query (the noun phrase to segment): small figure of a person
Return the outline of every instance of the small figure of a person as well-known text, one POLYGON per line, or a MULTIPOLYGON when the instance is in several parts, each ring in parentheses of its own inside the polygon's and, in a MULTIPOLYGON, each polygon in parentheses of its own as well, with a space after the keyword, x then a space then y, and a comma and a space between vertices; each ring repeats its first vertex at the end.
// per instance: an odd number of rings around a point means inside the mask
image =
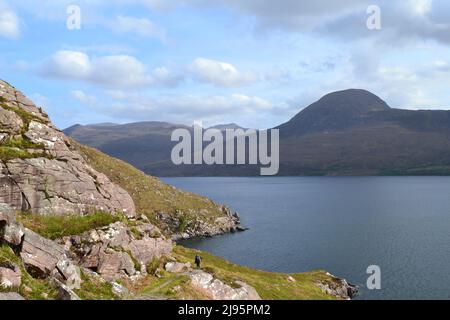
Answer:
POLYGON ((198 253, 195 257, 195 263, 197 267, 198 268, 202 267, 201 266, 201 263, 202 259, 200 255, 199 257, 198 253))

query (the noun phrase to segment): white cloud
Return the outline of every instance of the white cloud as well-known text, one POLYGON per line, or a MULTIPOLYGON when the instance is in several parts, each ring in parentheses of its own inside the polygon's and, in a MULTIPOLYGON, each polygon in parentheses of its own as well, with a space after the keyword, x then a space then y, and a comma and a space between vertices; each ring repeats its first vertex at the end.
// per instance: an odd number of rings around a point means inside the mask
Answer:
POLYGON ((153 82, 152 78, 147 74, 145 65, 134 57, 125 55, 117 55, 113 56, 108 56, 92 59, 92 69, 93 71, 90 77, 94 82, 107 84, 114 86, 136 86, 151 85, 153 82))
POLYGON ((430 12, 432 7, 432 0, 408 0, 409 4, 409 6, 411 9, 414 13, 422 16, 430 12))
POLYGON ((17 39, 20 35, 20 24, 19 19, 15 12, 11 10, 9 6, 4 1, 0 0, 0 37, 4 37, 12 39, 17 39))
POLYGON ((57 52, 41 64, 39 71, 41 75, 50 77, 61 78, 67 80, 72 80, 85 81, 104 86, 113 87, 135 87, 161 85, 170 86, 174 86, 183 80, 182 77, 163 67, 155 69, 151 72, 147 72, 147 66, 133 56, 125 55, 111 55, 91 58, 86 54, 82 52, 65 50, 57 52))
MULTIPOLYGON (((199 116, 207 116, 225 114, 238 112, 242 113, 253 112, 270 109, 272 105, 269 101, 255 96, 249 96, 242 94, 233 94, 228 96, 218 95, 210 96, 188 95, 177 95, 163 96, 155 99, 155 98, 140 96, 126 96, 126 105, 122 105, 126 108, 131 107, 137 112, 155 111, 180 115, 199 116)), ((117 104, 117 111, 122 104, 117 104)))
POLYGON ((133 121, 145 119, 153 119, 178 123, 192 124, 196 120, 202 120, 212 123, 218 123, 227 117, 231 121, 238 113, 241 119, 247 117, 253 120, 266 114, 276 107, 271 102, 260 97, 236 93, 228 95, 190 95, 182 94, 155 96, 144 95, 134 92, 115 90, 109 90, 105 92, 108 98, 112 98, 114 102, 102 105, 96 102, 105 100, 103 99, 98 99, 78 91, 72 93, 72 96, 79 101, 92 107, 103 114, 108 115, 114 118, 120 118, 126 121, 133 121))
POLYGON ((167 40, 165 31, 158 27, 151 21, 147 19, 143 18, 138 18, 123 16, 118 16, 111 26, 115 31, 122 33, 134 33, 142 37, 147 37, 160 39, 161 41, 166 42, 167 40))
POLYGON ((236 69, 236 67, 229 63, 202 58, 198 58, 189 66, 189 70, 198 81, 224 87, 236 87, 249 84, 256 81, 258 78, 253 72, 241 72, 236 69))
POLYGON ((98 102, 96 97, 92 95, 86 94, 84 91, 80 90, 74 90, 70 92, 71 97, 80 102, 86 105, 90 106, 94 106, 98 105, 98 102))
POLYGON ((90 77, 92 73, 92 67, 91 62, 89 56, 84 53, 75 51, 67 51, 65 50, 56 52, 51 58, 46 61, 42 67, 42 73, 46 75, 63 78, 81 80, 86 79, 90 77))

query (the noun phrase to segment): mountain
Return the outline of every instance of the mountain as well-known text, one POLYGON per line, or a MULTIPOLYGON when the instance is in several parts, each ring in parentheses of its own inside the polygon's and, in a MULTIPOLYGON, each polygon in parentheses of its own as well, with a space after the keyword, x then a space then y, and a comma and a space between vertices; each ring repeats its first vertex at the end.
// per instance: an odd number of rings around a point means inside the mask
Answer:
MULTIPOLYGON (((420 110, 416 111, 391 108, 388 104, 377 96, 367 91, 358 89, 349 89, 328 94, 304 109, 286 123, 276 127, 280 132, 280 175, 450 175, 450 111, 432 110, 420 110)), ((171 151, 175 143, 170 141, 171 130, 182 126, 150 122, 117 126, 105 128, 97 125, 80 127, 73 133, 69 128, 65 132, 80 142, 93 146, 107 153, 130 163, 148 173, 163 176, 198 176, 259 175, 259 166, 238 165, 232 166, 213 165, 177 166, 173 165, 170 159, 171 151), (136 131, 132 131, 134 126, 141 127, 136 131)))
MULTIPOLYGON (((11 85, 0 80, 0 300, 37 300, 48 299, 71 300, 100 300, 209 299, 224 300, 231 299, 248 300, 271 299, 349 299, 355 289, 345 281, 322 271, 288 275, 261 271, 239 266, 207 253, 189 249, 174 244, 173 240, 242 231, 237 213, 206 198, 179 190, 143 173, 130 165, 72 140, 54 126, 46 113, 11 85), (190 267, 196 254, 204 258, 202 269, 190 267)), ((169 124, 148 123, 132 125, 133 133, 171 128, 169 124)), ((120 130, 116 124, 101 124, 98 128, 120 130)), ((81 126, 75 126, 68 131, 75 133, 81 126)))
POLYGON ((450 111, 431 111, 423 110, 415 111, 390 108, 386 103, 371 93, 361 90, 347 90, 329 94, 302 111, 286 123, 279 126, 281 136, 280 151, 282 174, 307 175, 369 175, 392 174, 449 174, 450 156, 449 140, 450 126, 450 111))
POLYGON ((123 160, 142 170, 148 166, 158 165, 159 163, 163 163, 170 159, 171 150, 175 144, 170 138, 173 131, 178 128, 192 129, 190 127, 162 122, 140 122, 128 124, 104 126, 105 125, 88 125, 84 126, 78 125, 65 129, 64 132, 69 136, 83 144, 88 145, 102 151, 109 155, 123 160))
POLYGON ((375 95, 365 90, 350 89, 348 90, 331 93, 326 95, 319 100, 303 110, 286 123, 278 127, 283 136, 301 135, 308 133, 332 131, 344 130, 359 125, 363 125, 374 113, 391 110, 385 102, 375 95))

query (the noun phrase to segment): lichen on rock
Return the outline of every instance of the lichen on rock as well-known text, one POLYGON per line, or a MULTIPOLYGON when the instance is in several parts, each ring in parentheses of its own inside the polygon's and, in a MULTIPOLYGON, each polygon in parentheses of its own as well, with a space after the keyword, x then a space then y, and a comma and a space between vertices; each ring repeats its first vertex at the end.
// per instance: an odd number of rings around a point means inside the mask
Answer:
POLYGON ((47 115, 22 94, 4 81, 0 81, 0 130, 1 134, 0 153, 0 202, 8 204, 15 210, 28 211, 39 214, 87 214, 96 209, 113 213, 123 213, 132 217, 135 213, 134 202, 128 193, 118 186, 114 184, 103 174, 96 171, 85 162, 82 156, 75 151, 70 149, 70 140, 52 124, 47 115))

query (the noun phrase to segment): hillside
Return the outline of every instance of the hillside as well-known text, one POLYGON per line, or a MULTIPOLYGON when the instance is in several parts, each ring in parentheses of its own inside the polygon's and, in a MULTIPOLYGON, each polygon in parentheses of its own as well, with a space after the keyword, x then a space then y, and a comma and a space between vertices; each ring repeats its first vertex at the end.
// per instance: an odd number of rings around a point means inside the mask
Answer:
POLYGON ((240 230, 239 216, 226 207, 218 205, 206 198, 181 191, 141 172, 130 165, 74 142, 55 127, 43 110, 37 107, 19 91, 4 81, 0 82, 0 300, 54 300, 186 299, 247 300, 272 299, 349 299, 354 293, 354 288, 345 281, 321 271, 293 275, 269 273, 238 266, 212 255, 187 249, 175 244, 174 239, 202 236, 210 236, 240 230), (196 253, 202 255, 204 263, 202 268, 194 268, 191 264, 196 253))
MULTIPOLYGON (((302 110, 290 120, 276 128, 280 130, 280 175, 399 175, 403 174, 416 175, 450 175, 450 111, 430 110, 411 111, 392 108, 384 101, 366 90, 351 89, 328 94, 302 110)), ((95 125, 80 126, 74 131, 67 133, 82 143, 94 146, 104 152, 131 163, 147 173, 162 176, 204 176, 257 175, 259 166, 226 166, 222 165, 206 166, 174 166, 170 160, 170 153, 174 143, 170 141, 170 129, 177 127, 173 125, 164 129, 152 127, 156 130, 142 130, 143 135, 133 135, 114 127, 103 128, 95 125), (109 142, 103 142, 105 130, 108 130, 109 142)), ((127 124, 121 128, 132 128, 134 124, 127 124)))

